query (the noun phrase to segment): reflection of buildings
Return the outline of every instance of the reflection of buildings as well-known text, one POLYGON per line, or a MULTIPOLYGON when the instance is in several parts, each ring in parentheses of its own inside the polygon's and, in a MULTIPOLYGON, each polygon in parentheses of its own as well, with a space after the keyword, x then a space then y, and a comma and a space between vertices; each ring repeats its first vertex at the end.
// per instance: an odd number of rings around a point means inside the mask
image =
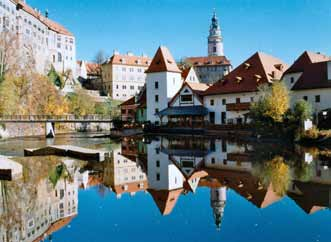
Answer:
POLYGON ((18 181, 14 183, 7 183, 2 186, 1 196, 2 204, 0 212, 1 221, 0 222, 0 235, 1 241, 40 241, 67 224, 77 215, 78 210, 78 182, 80 175, 75 167, 74 161, 65 160, 63 164, 69 176, 59 178, 54 186, 50 181, 48 177, 42 179, 36 184, 30 184, 27 182, 18 181), (6 192, 12 195, 6 197, 6 192))
POLYGON ((119 199, 123 193, 130 193, 130 195, 134 195, 137 191, 145 191, 148 187, 147 177, 143 167, 135 158, 132 151, 130 152, 129 148, 134 146, 129 147, 125 146, 123 148, 121 147, 114 149, 112 153, 112 157, 105 162, 104 175, 104 184, 112 189, 116 194, 119 199))
POLYGON ((218 188, 211 188, 211 206, 213 209, 213 213, 215 221, 215 224, 218 229, 220 229, 226 203, 226 189, 225 187, 222 187, 218 188))

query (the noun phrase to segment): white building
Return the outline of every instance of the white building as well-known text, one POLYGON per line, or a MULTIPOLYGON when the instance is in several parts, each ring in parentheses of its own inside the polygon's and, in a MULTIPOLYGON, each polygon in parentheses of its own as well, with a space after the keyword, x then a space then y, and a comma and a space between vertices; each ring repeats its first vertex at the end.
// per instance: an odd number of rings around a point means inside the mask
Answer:
POLYGON ((76 65, 76 51, 75 36, 62 26, 48 18, 48 13, 46 12, 44 16, 36 9, 31 8, 25 1, 13 0, 0 0, 0 32, 8 31, 13 34, 17 34, 19 43, 19 49, 22 50, 22 55, 25 55, 32 50, 32 54, 34 58, 36 71, 42 74, 47 74, 52 64, 58 72, 63 72, 68 70, 72 70, 73 77, 75 77, 76 65))
POLYGON ((183 81, 182 82, 181 72, 178 67, 176 63, 169 50, 165 47, 161 45, 157 51, 149 67, 146 71, 147 105, 147 118, 151 123, 160 124, 160 119, 158 115, 159 111, 167 108, 169 100, 175 95, 182 85, 183 81))
POLYGON ((134 96, 142 89, 144 85, 146 80, 146 76, 145 72, 151 62, 150 58, 144 55, 140 56, 136 56, 129 52, 125 55, 121 55, 119 52, 115 51, 112 57, 102 65, 101 69, 102 69, 103 88, 108 94, 112 99, 124 101, 134 96))
POLYGON ((319 53, 307 52, 307 51, 302 54, 284 74, 282 79, 291 91, 291 108, 300 100, 304 100, 310 103, 313 109, 313 113, 317 113, 323 110, 331 108, 331 58, 326 56, 319 53))
POLYGON ((209 117, 206 119, 212 124, 243 124, 249 122, 247 115, 249 111, 250 104, 259 98, 258 86, 262 84, 271 84, 275 80, 280 80, 287 66, 284 62, 272 56, 259 52, 257 52, 252 56, 241 64, 226 76, 219 82, 211 86, 204 94, 204 105, 209 111, 209 117))

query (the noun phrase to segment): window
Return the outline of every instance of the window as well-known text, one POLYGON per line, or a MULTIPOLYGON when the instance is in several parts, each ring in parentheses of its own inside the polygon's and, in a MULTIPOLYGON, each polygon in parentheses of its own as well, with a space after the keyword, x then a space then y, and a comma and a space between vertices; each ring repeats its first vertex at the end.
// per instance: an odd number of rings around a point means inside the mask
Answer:
POLYGON ((181 96, 180 99, 181 97, 181 102, 192 102, 193 100, 193 99, 192 95, 188 94, 190 95, 181 95, 181 96))
POLYGON ((62 62, 62 54, 60 53, 58 53, 58 62, 62 62))
POLYGON ((156 167, 160 167, 160 161, 158 159, 156 162, 156 167))
POLYGON ((157 107, 155 110, 155 114, 156 114, 160 111, 159 110, 157 107))
POLYGON ((213 47, 213 52, 216 52, 217 50, 216 46, 213 47))
POLYGON ((155 95, 155 102, 158 102, 159 100, 159 96, 157 95, 155 95))
POLYGON ((236 103, 239 104, 240 102, 240 98, 236 98, 236 103))
POLYGON ((210 106, 214 106, 214 100, 212 98, 210 101, 210 106))
POLYGON ((222 105, 226 105, 226 99, 222 99, 222 105))
POLYGON ((155 83, 155 89, 158 89, 159 87, 159 82, 157 80, 155 83))
POLYGON ((156 180, 159 181, 160 181, 160 173, 157 173, 156 176, 156 180))
POLYGON ((134 86, 132 84, 130 87, 130 90, 134 90, 134 86))
POLYGON ((124 91, 126 89, 126 85, 123 85, 122 88, 124 91))
POLYGON ((215 157, 211 158, 211 163, 214 164, 215 164, 215 158, 213 158, 215 157))
POLYGON ((250 98, 251 102, 254 102, 254 97, 252 97, 250 98))
POLYGON ((294 82, 294 77, 291 77, 290 80, 291 84, 295 83, 294 82))
POLYGON ((316 95, 315 97, 315 101, 316 103, 320 103, 321 99, 320 95, 316 95))
POLYGON ((308 101, 308 96, 304 96, 303 99, 303 100, 308 101))

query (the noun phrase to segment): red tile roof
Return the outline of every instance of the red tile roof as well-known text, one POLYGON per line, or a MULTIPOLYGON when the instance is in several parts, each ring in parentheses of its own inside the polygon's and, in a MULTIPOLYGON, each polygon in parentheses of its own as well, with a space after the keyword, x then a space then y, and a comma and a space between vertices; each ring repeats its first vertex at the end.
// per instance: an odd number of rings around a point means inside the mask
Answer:
POLYGON ((227 75, 225 76, 223 80, 216 83, 211 86, 203 95, 208 95, 223 94, 232 93, 253 92, 257 91, 259 85, 267 83, 272 83, 273 80, 280 79, 283 74, 283 72, 287 69, 287 65, 282 61, 272 56, 259 52, 257 52, 252 56, 241 64, 227 75))
POLYGON ((120 104, 121 107, 126 106, 136 105, 135 104, 135 97, 134 96, 132 97, 120 104))
POLYGON ((13 0, 13 1, 17 6, 19 8, 36 18, 50 29, 57 33, 70 36, 73 36, 73 34, 71 33, 65 28, 59 24, 47 18, 40 13, 38 12, 23 1, 21 0, 13 0))
POLYGON ((192 67, 184 69, 183 69, 181 74, 183 79, 183 80, 187 80, 186 79, 192 67))
POLYGON ((101 70, 101 66, 99 64, 95 63, 86 63, 86 68, 88 76, 89 75, 100 75, 101 70))
POLYGON ((142 56, 126 55, 114 54, 110 59, 110 60, 106 62, 106 64, 110 63, 111 64, 123 65, 138 66, 148 67, 150 65, 151 61, 151 59, 150 58, 146 56, 142 56))
POLYGON ((231 65, 230 61, 224 56, 208 56, 204 57, 190 57, 186 58, 186 61, 194 66, 205 66, 224 65, 231 65))
POLYGON ((288 68, 284 74, 284 75, 287 74, 294 73, 303 72, 306 66, 311 64, 325 61, 330 60, 331 58, 325 55, 318 53, 311 52, 307 51, 305 51, 305 52, 301 54, 295 62, 288 68))
POLYGON ((165 46, 160 46, 157 51, 153 59, 151 64, 145 73, 167 72, 174 72, 181 73, 180 69, 178 67, 176 62, 168 49, 169 48, 163 47, 165 46))
POLYGON ((327 66, 328 62, 324 62, 320 62, 311 64, 306 66, 303 72, 303 73, 293 87, 292 90, 304 90, 308 89, 327 88, 331 88, 331 80, 328 80, 327 66))

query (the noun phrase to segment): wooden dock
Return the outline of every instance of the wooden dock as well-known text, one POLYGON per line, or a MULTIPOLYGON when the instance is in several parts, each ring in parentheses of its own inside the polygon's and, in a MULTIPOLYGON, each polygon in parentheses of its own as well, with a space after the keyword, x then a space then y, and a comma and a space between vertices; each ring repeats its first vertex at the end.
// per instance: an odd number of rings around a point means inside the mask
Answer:
POLYGON ((75 146, 67 145, 59 145, 55 146, 49 146, 41 148, 31 149, 25 149, 24 152, 24 156, 52 156, 50 155, 69 157, 75 158, 88 161, 96 161, 100 162, 105 160, 105 156, 110 152, 79 147, 75 146))

